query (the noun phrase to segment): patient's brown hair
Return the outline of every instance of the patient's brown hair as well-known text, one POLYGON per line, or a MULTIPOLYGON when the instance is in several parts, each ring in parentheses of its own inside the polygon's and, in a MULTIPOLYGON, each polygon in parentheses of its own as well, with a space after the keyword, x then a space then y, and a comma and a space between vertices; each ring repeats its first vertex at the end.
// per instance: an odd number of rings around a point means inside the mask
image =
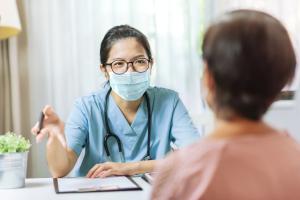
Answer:
POLYGON ((216 93, 214 101, 216 110, 229 110, 238 115, 247 118, 255 120, 260 119, 285 85, 292 80, 295 72, 296 62, 295 54, 288 33, 282 24, 275 18, 263 12, 251 10, 237 10, 226 14, 210 26, 205 34, 202 48, 203 52, 203 59, 207 63, 208 69, 214 80, 215 84, 216 93))

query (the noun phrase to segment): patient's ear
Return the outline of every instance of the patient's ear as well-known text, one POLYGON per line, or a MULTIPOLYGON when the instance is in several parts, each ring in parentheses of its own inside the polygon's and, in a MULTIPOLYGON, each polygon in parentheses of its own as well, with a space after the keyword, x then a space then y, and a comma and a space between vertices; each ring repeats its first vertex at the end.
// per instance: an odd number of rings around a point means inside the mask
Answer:
POLYGON ((205 94, 205 99, 210 108, 213 109, 214 107, 215 92, 215 82, 211 72, 210 73, 209 68, 206 62, 204 62, 204 66, 202 82, 203 86, 202 87, 207 91, 203 91, 205 94))
POLYGON ((215 82, 213 77, 210 71, 209 70, 208 66, 206 62, 204 62, 203 78, 203 82, 201 83, 203 83, 205 88, 210 92, 213 92, 214 94, 215 90, 215 82))
POLYGON ((109 79, 109 77, 106 67, 102 64, 100 64, 100 70, 104 75, 107 80, 109 79))

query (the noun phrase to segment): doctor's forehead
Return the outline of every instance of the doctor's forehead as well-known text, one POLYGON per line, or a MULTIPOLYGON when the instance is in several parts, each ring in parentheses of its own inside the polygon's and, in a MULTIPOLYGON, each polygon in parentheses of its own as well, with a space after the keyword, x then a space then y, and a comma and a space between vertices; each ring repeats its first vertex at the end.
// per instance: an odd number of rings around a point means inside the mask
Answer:
POLYGON ((142 44, 141 44, 134 38, 124 38, 126 39, 117 40, 112 46, 109 52, 108 61, 114 60, 117 59, 124 59, 128 60, 133 58, 143 56, 143 57, 147 57, 147 54, 142 44))

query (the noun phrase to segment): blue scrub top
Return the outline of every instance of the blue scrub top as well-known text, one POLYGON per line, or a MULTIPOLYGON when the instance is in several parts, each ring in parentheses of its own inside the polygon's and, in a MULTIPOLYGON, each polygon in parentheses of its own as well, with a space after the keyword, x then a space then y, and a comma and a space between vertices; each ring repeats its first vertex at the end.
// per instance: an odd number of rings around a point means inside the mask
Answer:
MULTIPOLYGON (((85 154, 82 163, 73 171, 75 176, 85 176, 91 167, 98 163, 102 163, 108 161, 103 144, 104 137, 106 133, 104 122, 104 107, 105 97, 110 87, 107 83, 100 90, 89 95, 81 97, 75 101, 73 110, 71 112, 65 127, 65 133, 68 147, 70 148, 79 156, 83 148, 85 148, 85 154)), ((152 159, 162 159, 170 150, 170 142, 173 141, 177 147, 182 147, 187 145, 198 139, 200 135, 191 120, 185 107, 179 98, 177 93, 168 89, 155 87, 151 87, 147 90, 149 97, 150 107, 152 114, 150 152, 152 159)), ((123 114, 115 102, 111 95, 108 99, 108 106, 107 110, 108 116, 108 122, 111 132, 118 135, 123 145, 124 155, 126 162, 142 160, 146 154, 147 150, 147 121, 147 107, 145 98, 139 107, 134 120, 130 126, 123 114)), ((116 141, 110 139, 108 143, 112 160, 116 162, 120 162, 121 158, 118 150, 116 141)))

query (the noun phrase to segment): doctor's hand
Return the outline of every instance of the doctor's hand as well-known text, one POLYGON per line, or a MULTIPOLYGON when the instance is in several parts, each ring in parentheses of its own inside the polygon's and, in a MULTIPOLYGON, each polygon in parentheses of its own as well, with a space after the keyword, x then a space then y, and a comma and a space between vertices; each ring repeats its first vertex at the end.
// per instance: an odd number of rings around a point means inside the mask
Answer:
POLYGON ((87 174, 86 177, 91 178, 98 178, 96 177, 102 178, 115 175, 129 175, 142 174, 148 172, 152 172, 157 161, 158 160, 148 160, 146 161, 130 162, 126 163, 108 162, 97 164, 92 167, 87 174))
POLYGON ((77 158, 76 153, 69 148, 67 146, 66 140, 64 132, 64 123, 60 119, 51 106, 48 105, 43 108, 44 120, 42 120, 42 128, 43 129, 39 130, 39 122, 37 122, 35 126, 31 129, 32 134, 36 136, 36 141, 39 142, 44 138, 48 136, 46 152, 47 160, 49 169, 53 177, 62 177, 68 174, 74 166, 76 162, 77 158))
POLYGON ((89 171, 86 176, 86 177, 91 178, 102 178, 115 175, 134 175, 137 168, 138 162, 125 163, 111 162, 104 162, 106 163, 102 163, 94 165, 89 171))
POLYGON ((48 135, 48 144, 50 141, 50 143, 54 140, 59 141, 64 147, 66 144, 66 142, 64 134, 64 124, 60 119, 51 106, 47 105, 48 106, 45 106, 42 112, 44 113, 43 127, 40 131, 39 128, 39 122, 37 122, 33 128, 31 130, 32 134, 36 136, 36 141, 39 142, 48 135))

